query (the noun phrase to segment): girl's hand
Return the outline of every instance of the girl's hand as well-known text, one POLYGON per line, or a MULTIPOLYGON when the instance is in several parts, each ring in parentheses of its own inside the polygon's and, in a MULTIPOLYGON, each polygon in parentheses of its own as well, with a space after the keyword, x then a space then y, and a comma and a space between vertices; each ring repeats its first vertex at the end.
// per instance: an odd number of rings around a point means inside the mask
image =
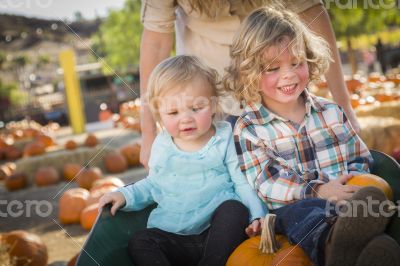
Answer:
POLYGON ((99 210, 107 204, 110 203, 112 204, 111 213, 114 216, 117 210, 126 203, 124 195, 120 192, 116 191, 115 192, 111 192, 107 193, 100 198, 99 203, 99 210))
POLYGON ((347 181, 352 178, 352 174, 347 174, 339 177, 338 179, 329 181, 329 182, 318 187, 316 192, 317 192, 318 197, 325 199, 329 201, 334 201, 332 202, 339 201, 349 199, 354 193, 360 189, 360 187, 358 186, 350 185, 346 185, 347 181))
POLYGON ((264 221, 264 218, 260 218, 255 220, 250 224, 249 225, 245 230, 245 231, 248 236, 249 237, 253 237, 257 235, 261 234, 263 221, 264 221))

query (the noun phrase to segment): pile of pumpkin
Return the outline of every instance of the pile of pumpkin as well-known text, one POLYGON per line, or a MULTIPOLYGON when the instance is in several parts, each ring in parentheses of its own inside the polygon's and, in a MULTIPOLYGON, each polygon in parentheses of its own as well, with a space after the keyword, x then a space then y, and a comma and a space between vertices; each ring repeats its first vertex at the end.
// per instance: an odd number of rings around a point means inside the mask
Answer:
POLYGON ((98 172, 92 172, 91 179, 87 179, 83 182, 79 183, 80 188, 74 188, 66 190, 62 195, 59 202, 59 219, 62 224, 69 224, 80 223, 83 228, 87 230, 91 229, 95 221, 98 214, 98 202, 101 196, 118 188, 124 186, 124 182, 118 178, 114 177, 101 178, 98 172))
POLYGON ((140 125, 140 107, 141 105, 139 97, 137 100, 126 102, 121 104, 119 110, 119 114, 114 114, 112 118, 114 123, 114 127, 121 127, 127 129, 131 129, 140 133, 141 132, 140 125))
MULTIPOLYGON (((135 144, 125 145, 118 151, 114 151, 106 154, 103 160, 104 166, 107 172, 112 174, 117 173, 122 173, 130 167, 139 166, 140 145, 136 142, 135 144)), ((84 167, 79 164, 73 163, 65 163, 62 170, 62 175, 65 181, 76 181, 79 186, 84 188, 89 189, 94 180, 101 179, 103 175, 101 169, 97 167, 84 167)), ((0 167, 0 178, 3 178, 5 187, 10 191, 12 191, 24 188, 29 184, 27 175, 24 173, 16 172, 16 168, 15 163, 8 162, 0 167)), ((53 166, 42 166, 37 169, 34 175, 33 180, 36 186, 43 187, 58 184, 62 179, 60 172, 53 166)))

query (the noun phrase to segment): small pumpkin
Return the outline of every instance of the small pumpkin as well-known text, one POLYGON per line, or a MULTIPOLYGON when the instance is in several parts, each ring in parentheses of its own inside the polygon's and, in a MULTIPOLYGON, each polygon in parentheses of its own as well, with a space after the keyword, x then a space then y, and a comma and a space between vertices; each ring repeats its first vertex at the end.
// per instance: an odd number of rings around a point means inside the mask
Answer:
POLYGON ((43 144, 45 148, 53 146, 56 144, 54 140, 50 136, 46 135, 42 134, 44 135, 39 135, 35 137, 35 141, 39 143, 42 143, 43 144))
POLYGON ((31 156, 35 156, 40 155, 45 153, 45 146, 40 142, 32 142, 25 145, 23 152, 23 156, 27 157, 31 156))
POLYGON ((280 247, 280 248, 276 253, 272 254, 262 253, 259 248, 260 242, 260 236, 253 237, 245 241, 240 245, 235 250, 230 256, 227 262, 226 266, 258 266, 281 265, 283 266, 288 265, 311 266, 313 265, 309 258, 299 246, 295 246, 290 244, 285 236, 281 235, 277 235, 276 239, 280 247))
POLYGON ((91 147, 95 147, 99 142, 98 138, 93 134, 89 134, 85 140, 84 143, 85 146, 91 147))
POLYGON ((79 187, 84 188, 89 190, 92 186, 93 182, 94 182, 97 180, 102 178, 103 176, 101 171, 100 168, 95 167, 93 168, 85 169, 78 175, 76 179, 79 186, 79 187))
POLYGON ((60 199, 59 204, 59 219, 61 223, 65 224, 78 223, 80 220, 80 215, 82 211, 86 206, 89 195, 89 191, 85 189, 81 188, 73 188, 64 192, 60 199))
POLYGON ((35 174, 35 184, 40 187, 45 186, 53 185, 58 183, 60 180, 60 176, 56 168, 49 166, 44 166, 39 168, 35 174))
POLYGON ((136 144, 128 145, 127 145, 121 148, 120 153, 124 156, 127 161, 128 165, 132 167, 141 165, 140 164, 140 151, 141 147, 139 143, 134 143, 136 144))
POLYGON ((80 223, 83 228, 87 230, 90 230, 93 226, 99 213, 98 208, 99 207, 98 203, 96 203, 86 207, 81 213, 80 218, 80 223))
POLYGON ((1 244, 7 246, 7 251, 9 255, 10 259, 10 265, 21 266, 25 265, 34 266, 46 266, 48 261, 48 254, 46 245, 43 242, 37 235, 21 230, 16 230, 3 234, 1 237, 1 244))
POLYGON ((369 186, 373 186, 378 188, 382 190, 385 194, 389 200, 393 200, 393 192, 389 184, 382 178, 378 176, 371 174, 362 174, 354 176, 345 184, 349 185, 362 186, 362 187, 369 186))
POLYGON ((21 151, 16 147, 12 145, 11 145, 6 148, 5 147, 4 154, 5 152, 5 157, 7 160, 14 161, 22 157, 22 151, 21 151))
POLYGON ((73 163, 68 163, 64 165, 63 170, 63 176, 66 180, 70 181, 76 179, 78 175, 83 168, 81 165, 73 163))
POLYGON ((74 140, 68 140, 65 144, 65 146, 64 144, 65 149, 69 150, 73 150, 77 148, 78 145, 77 144, 74 140))
POLYGON ((21 189, 27 186, 27 178, 25 174, 21 173, 15 173, 5 178, 5 182, 4 183, 6 187, 9 191, 13 191, 16 190, 21 189))
POLYGON ((124 156, 123 156, 119 153, 115 152, 111 152, 104 157, 104 163, 106 170, 110 173, 119 173, 124 172, 127 168, 128 165, 126 160, 124 156))

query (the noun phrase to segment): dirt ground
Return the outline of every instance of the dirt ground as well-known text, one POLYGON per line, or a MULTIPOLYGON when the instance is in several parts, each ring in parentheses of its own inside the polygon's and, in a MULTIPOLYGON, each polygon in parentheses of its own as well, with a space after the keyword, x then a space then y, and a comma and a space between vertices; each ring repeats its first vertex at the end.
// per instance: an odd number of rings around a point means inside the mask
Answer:
MULTIPOLYGON (((63 182, 56 185, 42 188, 32 186, 18 191, 8 192, 0 182, 0 200, 5 200, 9 203, 15 200, 22 203, 23 207, 23 213, 17 217, 12 217, 9 215, 0 218, 0 233, 19 229, 28 231, 37 234, 47 245, 49 257, 49 264, 54 266, 65 265, 74 255, 80 251, 84 243, 89 232, 83 229, 79 224, 69 225, 63 225, 59 223, 58 216, 58 203, 61 193, 58 191, 78 186, 74 183, 63 182), (27 205, 26 201, 32 200, 43 203, 40 209, 36 211, 36 207, 27 205)), ((124 144, 130 143, 138 140, 138 135, 133 133, 132 131, 107 129, 94 132, 101 141, 102 145, 107 145, 107 147, 117 148, 124 144)), ((136 168, 132 168, 122 174, 112 175, 120 178, 127 184, 134 182, 141 179, 146 176, 146 171, 141 167, 136 168)), ((69 129, 58 131, 56 138, 57 143, 61 144, 67 140, 72 138, 78 141, 78 143, 83 141, 85 135, 72 136, 69 129)), ((7 213, 7 204, 1 203, 0 208, 0 214, 7 213)), ((18 207, 14 206, 14 212, 18 207)))

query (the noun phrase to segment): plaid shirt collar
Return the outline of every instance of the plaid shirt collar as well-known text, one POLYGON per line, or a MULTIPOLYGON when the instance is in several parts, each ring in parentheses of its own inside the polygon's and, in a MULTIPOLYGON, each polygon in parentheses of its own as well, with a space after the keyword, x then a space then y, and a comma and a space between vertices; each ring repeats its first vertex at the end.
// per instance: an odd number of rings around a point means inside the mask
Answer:
MULTIPOLYGON (((284 121, 288 121, 287 120, 272 112, 263 106, 262 103, 250 103, 245 106, 244 111, 242 117, 250 118, 253 124, 263 125, 268 123, 275 119, 279 119, 284 121)), ((311 114, 311 109, 313 109, 317 112, 321 112, 325 110, 324 105, 319 102, 316 96, 310 94, 306 88, 301 95, 305 98, 306 112, 307 116, 311 114)))

